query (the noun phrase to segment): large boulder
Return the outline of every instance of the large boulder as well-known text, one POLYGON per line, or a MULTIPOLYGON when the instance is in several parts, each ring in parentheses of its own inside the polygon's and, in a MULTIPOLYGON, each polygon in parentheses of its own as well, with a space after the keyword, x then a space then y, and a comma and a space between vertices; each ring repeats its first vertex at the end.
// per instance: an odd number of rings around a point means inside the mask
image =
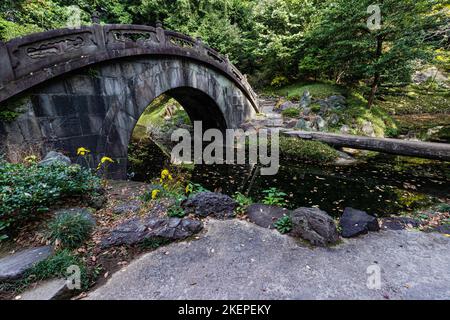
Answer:
POLYGON ((51 246, 43 246, 24 250, 4 258, 0 259, 0 281, 9 281, 18 279, 25 274, 25 272, 31 268, 37 263, 46 259, 51 255, 53 250, 51 246))
POLYGON ((270 206, 262 204, 251 204, 247 209, 246 213, 249 220, 259 226, 265 228, 274 229, 274 223, 278 220, 284 216, 289 214, 288 210, 280 207, 274 206, 270 206))
POLYGON ((49 166, 55 164, 61 164, 69 166, 72 164, 71 159, 61 153, 54 151, 49 151, 42 161, 39 162, 39 165, 44 166, 49 166))
POLYGON ((348 238, 355 237, 359 235, 366 234, 370 231, 379 231, 380 227, 377 218, 373 216, 369 215, 365 212, 351 208, 345 208, 344 212, 340 220, 340 226, 342 230, 342 237, 348 238))
POLYGON ((296 108, 297 106, 297 105, 290 101, 285 101, 287 102, 282 103, 278 109, 278 111, 284 111, 284 110, 292 108, 296 108))
POLYGON ((182 202, 181 206, 187 214, 194 214, 197 216, 203 217, 212 216, 216 218, 223 219, 230 218, 234 216, 234 211, 238 206, 237 202, 230 197, 226 195, 220 193, 206 192, 201 192, 189 198, 182 202))
POLYGON ((340 109, 346 106, 346 100, 344 96, 338 95, 334 95, 327 98, 328 105, 333 109, 340 109))
POLYGON ((112 246, 129 245, 139 244, 146 240, 157 239, 162 239, 172 241, 183 240, 199 232, 203 229, 203 225, 201 221, 186 218, 182 219, 178 218, 158 218, 149 216, 145 219, 135 218, 126 221, 111 231, 110 234, 102 239, 101 244, 104 249, 112 246))
POLYGON ((334 221, 326 212, 316 208, 306 208, 302 207, 297 209, 291 213, 291 217, 293 228, 291 234, 294 236, 299 237, 308 241, 313 245, 318 246, 326 246, 336 244, 339 240, 339 235, 334 221))

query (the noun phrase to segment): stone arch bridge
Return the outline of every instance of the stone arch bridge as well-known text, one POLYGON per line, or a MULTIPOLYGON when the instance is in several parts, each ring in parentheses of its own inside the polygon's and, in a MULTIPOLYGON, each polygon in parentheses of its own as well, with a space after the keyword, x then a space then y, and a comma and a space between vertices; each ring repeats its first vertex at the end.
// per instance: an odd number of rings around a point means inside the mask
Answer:
POLYGON ((23 112, 17 119, 9 123, 0 123, 0 146, 32 144, 39 145, 43 152, 53 149, 62 150, 74 157, 77 148, 81 146, 91 149, 96 161, 105 154, 117 160, 112 171, 114 177, 123 178, 126 172, 128 144, 133 130, 141 114, 154 99, 163 94, 169 95, 179 101, 186 110, 192 120, 202 120, 204 128, 235 128, 259 112, 257 98, 246 79, 230 62, 227 57, 204 45, 200 39, 193 39, 185 35, 157 27, 130 25, 93 25, 74 29, 63 29, 34 34, 12 40, 6 43, 0 42, 0 103, 14 106, 23 112))

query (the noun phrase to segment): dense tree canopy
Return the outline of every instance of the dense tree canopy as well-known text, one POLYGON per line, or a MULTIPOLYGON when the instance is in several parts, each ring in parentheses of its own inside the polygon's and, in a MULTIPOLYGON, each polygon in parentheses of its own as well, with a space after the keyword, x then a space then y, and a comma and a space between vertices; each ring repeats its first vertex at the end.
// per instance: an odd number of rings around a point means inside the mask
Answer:
POLYGON ((152 25, 161 20, 165 27, 198 37, 221 52, 229 54, 230 58, 259 85, 269 85, 274 78, 290 80, 307 79, 326 79, 347 84, 365 83, 372 88, 372 97, 381 83, 403 83, 409 81, 414 65, 425 63, 437 56, 444 65, 448 58, 450 10, 446 0, 380 0, 381 28, 377 30, 369 30, 367 23, 370 13, 366 8, 374 2, 369 0, 73 0, 5 0, 0 5, 0 36, 3 41, 25 34, 65 26, 73 13, 71 6, 78 6, 81 10, 81 22, 88 25, 94 12, 98 14, 102 23, 130 23, 152 25))

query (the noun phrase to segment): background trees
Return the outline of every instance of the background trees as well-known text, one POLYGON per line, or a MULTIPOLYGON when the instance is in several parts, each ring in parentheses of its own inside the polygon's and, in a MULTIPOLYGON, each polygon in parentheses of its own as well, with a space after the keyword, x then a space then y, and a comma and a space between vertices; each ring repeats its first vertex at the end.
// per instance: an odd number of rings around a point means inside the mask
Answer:
POLYGON ((435 57, 439 57, 436 63, 448 69, 449 61, 448 46, 450 18, 449 7, 445 0, 379 0, 382 17, 382 26, 380 30, 370 31, 367 26, 367 7, 372 4, 373 0, 94 0, 11 0, 0 3, 0 38, 5 41, 23 34, 49 29, 63 27, 71 13, 69 6, 76 5, 82 9, 82 23, 90 23, 92 14, 97 11, 102 23, 131 23, 153 25, 159 20, 163 22, 165 27, 198 37, 221 52, 229 54, 231 60, 238 64, 239 68, 250 75, 255 85, 270 85, 274 79, 287 81, 324 79, 347 85, 362 85, 367 88, 366 96, 371 106, 380 85, 385 84, 408 83, 415 66, 429 62, 435 57))

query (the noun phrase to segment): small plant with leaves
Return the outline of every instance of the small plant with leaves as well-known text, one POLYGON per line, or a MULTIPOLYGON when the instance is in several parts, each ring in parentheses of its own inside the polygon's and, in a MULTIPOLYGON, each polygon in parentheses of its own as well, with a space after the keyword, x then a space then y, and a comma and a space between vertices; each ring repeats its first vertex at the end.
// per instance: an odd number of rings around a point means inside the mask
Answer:
POLYGON ((57 215, 48 225, 48 238, 55 243, 59 243, 64 248, 74 249, 80 247, 91 235, 94 225, 92 221, 87 215, 80 213, 63 212, 63 213, 57 215))
POLYGON ((175 218, 182 218, 186 216, 186 212, 184 210, 181 206, 179 201, 177 201, 177 203, 172 206, 168 209, 167 215, 170 217, 175 218))
POLYGON ((238 203, 238 206, 235 211, 236 211, 237 214, 244 214, 248 206, 250 206, 253 202, 252 198, 249 197, 239 192, 236 192, 234 196, 234 200, 238 203))
POLYGON ((186 186, 185 191, 187 195, 194 195, 198 193, 205 192, 209 192, 209 190, 205 188, 201 185, 197 183, 193 183, 191 182, 186 186))
POLYGON ((262 202, 267 205, 279 206, 283 206, 286 202, 285 197, 288 195, 274 187, 263 191, 265 195, 264 200, 263 198, 262 202))
POLYGON ((290 232, 292 229, 292 221, 290 217, 288 216, 283 216, 282 218, 278 219, 276 223, 274 225, 278 231, 282 234, 286 234, 290 232))

